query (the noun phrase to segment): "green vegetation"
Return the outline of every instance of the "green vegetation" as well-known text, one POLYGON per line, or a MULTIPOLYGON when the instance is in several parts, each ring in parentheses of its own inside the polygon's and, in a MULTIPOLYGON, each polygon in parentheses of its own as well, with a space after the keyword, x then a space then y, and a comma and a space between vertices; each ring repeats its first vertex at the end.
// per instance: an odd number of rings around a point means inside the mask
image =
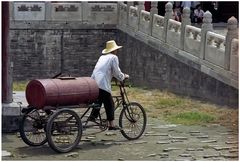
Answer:
POLYGON ((215 120, 215 117, 211 115, 205 113, 199 112, 184 112, 174 115, 172 115, 168 117, 168 120, 174 123, 178 123, 188 125, 198 124, 202 124, 211 122, 215 120))
POLYGON ((13 82, 13 91, 25 91, 27 85, 27 81, 20 81, 16 82, 13 82))
MULTIPOLYGON (((194 99, 187 97, 179 96, 167 91, 156 90, 156 89, 152 90, 134 87, 126 88, 128 95, 130 101, 136 101, 140 103, 144 107, 148 117, 162 119, 172 123, 191 125, 199 125, 211 123, 217 123, 234 129, 232 130, 238 130, 238 110, 231 107, 225 106, 219 106, 214 104, 208 103, 206 100, 205 102, 194 99)), ((113 90, 113 94, 118 95, 119 91, 117 88, 113 90)))
POLYGON ((160 98, 156 103, 158 106, 158 108, 171 107, 175 107, 184 105, 186 103, 184 99, 178 98, 160 98))

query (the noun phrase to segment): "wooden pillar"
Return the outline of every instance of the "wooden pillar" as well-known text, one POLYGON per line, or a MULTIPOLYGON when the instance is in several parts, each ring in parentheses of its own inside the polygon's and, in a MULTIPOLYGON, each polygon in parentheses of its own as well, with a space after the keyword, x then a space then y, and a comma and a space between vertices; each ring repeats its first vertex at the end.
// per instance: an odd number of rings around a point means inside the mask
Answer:
POLYGON ((9 2, 2 2, 2 103, 11 103, 12 101, 12 79, 10 63, 9 46, 9 2))

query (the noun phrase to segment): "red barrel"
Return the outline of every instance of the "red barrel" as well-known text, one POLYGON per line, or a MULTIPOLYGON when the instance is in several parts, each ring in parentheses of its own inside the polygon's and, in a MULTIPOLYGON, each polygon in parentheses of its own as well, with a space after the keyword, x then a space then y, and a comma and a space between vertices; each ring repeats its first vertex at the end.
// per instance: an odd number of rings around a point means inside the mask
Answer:
POLYGON ((30 81, 27 86, 26 91, 26 98, 29 105, 39 109, 41 109, 46 106, 59 106, 74 105, 90 103, 96 100, 99 94, 99 89, 97 83, 92 78, 88 77, 73 78, 69 77, 65 78, 51 79, 38 79, 30 81))

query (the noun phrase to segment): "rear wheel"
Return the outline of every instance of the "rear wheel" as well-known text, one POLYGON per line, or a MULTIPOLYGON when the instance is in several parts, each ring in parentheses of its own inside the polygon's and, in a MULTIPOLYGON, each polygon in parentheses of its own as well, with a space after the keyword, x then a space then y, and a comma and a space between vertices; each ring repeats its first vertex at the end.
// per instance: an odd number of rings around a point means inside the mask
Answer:
POLYGON ((20 122, 20 128, 19 126, 20 135, 22 139, 27 145, 32 146, 39 146, 44 144, 47 142, 45 130, 46 119, 48 115, 42 110, 32 109, 34 110, 30 111, 23 115, 23 116, 20 122))
POLYGON ((147 119, 146 114, 144 109, 140 104, 135 102, 132 102, 128 104, 126 108, 123 108, 120 114, 119 121, 119 125, 122 129, 121 130, 122 135, 129 140, 134 140, 140 138, 144 132, 145 131, 147 119))
POLYGON ((47 138, 49 145, 54 151, 62 153, 68 152, 74 149, 79 143, 81 139, 82 133, 82 124, 80 119, 77 113, 72 110, 68 109, 63 109, 56 111, 49 119, 47 125, 47 138))

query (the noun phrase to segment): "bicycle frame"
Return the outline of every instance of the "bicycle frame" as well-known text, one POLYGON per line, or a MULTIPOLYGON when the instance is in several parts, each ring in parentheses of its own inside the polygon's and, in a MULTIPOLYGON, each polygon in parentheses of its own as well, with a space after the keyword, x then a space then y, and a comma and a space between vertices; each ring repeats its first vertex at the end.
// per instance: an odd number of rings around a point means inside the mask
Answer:
MULTIPOLYGON (((117 83, 115 84, 119 86, 120 91, 120 95, 118 96, 114 96, 112 97, 116 100, 114 102, 115 108, 114 112, 115 111, 121 106, 119 105, 123 105, 123 108, 126 108, 129 102, 125 88, 123 87, 125 87, 124 83, 125 85, 124 80, 122 83, 121 81, 118 85, 117 83)), ((90 104, 92 105, 89 105, 86 111, 82 114, 80 118, 82 119, 88 112, 89 110, 93 108, 97 108, 98 107, 93 105, 95 104, 90 104)), ((103 112, 98 116, 101 118, 101 116, 104 112, 105 114, 105 111, 103 112)), ((128 112, 129 114, 129 111, 128 112)), ((101 119, 100 120, 101 122, 101 119)))

